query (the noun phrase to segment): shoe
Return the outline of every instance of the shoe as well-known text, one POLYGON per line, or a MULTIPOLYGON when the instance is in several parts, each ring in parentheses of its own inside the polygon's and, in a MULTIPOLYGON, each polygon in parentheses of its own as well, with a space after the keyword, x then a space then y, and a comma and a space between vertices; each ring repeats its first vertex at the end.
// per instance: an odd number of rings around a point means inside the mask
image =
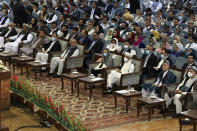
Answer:
POLYGON ((53 76, 53 73, 51 73, 46 76, 48 77, 53 76))
MULTIPOLYGON (((163 114, 164 112, 163 108, 162 108, 159 113, 159 114, 163 114)), ((166 109, 166 114, 168 111, 168 109, 166 109)))
POLYGON ((179 114, 175 114, 171 116, 173 117, 171 118, 178 118, 179 114))
POLYGON ((61 76, 57 75, 53 75, 53 78, 61 78, 61 76))
POLYGON ((103 93, 106 95, 109 94, 112 94, 112 90, 110 89, 109 89, 103 93))
POLYGON ((191 124, 190 120, 182 120, 181 123, 183 125, 191 125, 191 124))

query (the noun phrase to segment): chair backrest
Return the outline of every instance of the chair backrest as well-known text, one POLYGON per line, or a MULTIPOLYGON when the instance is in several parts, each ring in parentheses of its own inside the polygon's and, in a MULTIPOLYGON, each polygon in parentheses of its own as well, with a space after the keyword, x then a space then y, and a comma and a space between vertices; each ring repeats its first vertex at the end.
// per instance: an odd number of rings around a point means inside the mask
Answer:
POLYGON ((178 69, 182 69, 183 66, 186 62, 187 64, 187 59, 184 57, 178 57, 176 58, 175 67, 178 69))
POLYGON ((72 68, 76 69, 84 67, 83 66, 83 64, 84 56, 77 56, 75 57, 68 57, 66 60, 65 65, 66 71, 68 69, 72 69, 72 68))
POLYGON ((60 39, 59 40, 59 41, 61 45, 61 51, 65 51, 66 47, 67 49, 68 43, 68 42, 64 40, 60 39))
POLYGON ((112 53, 112 58, 115 58, 113 59, 114 61, 114 66, 121 66, 122 64, 122 57, 123 59, 122 55, 117 55, 119 54, 112 53))
POLYGON ((142 60, 141 60, 137 58, 133 58, 132 61, 135 65, 135 71, 133 72, 140 73, 142 70, 142 60))
POLYGON ((176 83, 180 83, 182 79, 183 73, 181 70, 174 68, 170 69, 171 72, 175 75, 176 75, 176 83))
POLYGON ((136 85, 138 85, 140 81, 140 73, 134 73, 136 74, 128 75, 124 75, 120 78, 122 79, 121 82, 123 82, 119 84, 123 87, 124 87, 128 86, 130 83, 131 86, 136 85))
POLYGON ((174 65, 176 61, 176 57, 173 55, 170 54, 168 55, 170 59, 172 62, 172 67, 174 65))
POLYGON ((16 28, 17 33, 20 33, 22 29, 21 28, 17 28, 16 26, 15 30, 16 28))
POLYGON ((77 44, 77 46, 80 52, 80 56, 83 55, 84 55, 84 46, 80 44, 77 44))

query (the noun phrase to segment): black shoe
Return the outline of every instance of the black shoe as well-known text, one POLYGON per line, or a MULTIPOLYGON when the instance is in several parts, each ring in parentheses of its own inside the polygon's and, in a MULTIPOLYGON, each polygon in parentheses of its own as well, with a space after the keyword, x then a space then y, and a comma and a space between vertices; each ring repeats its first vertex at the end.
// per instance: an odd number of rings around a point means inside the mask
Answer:
POLYGON ((61 76, 57 75, 53 75, 53 78, 61 78, 61 76))
POLYGON ((191 124, 190 120, 182 120, 181 123, 183 125, 191 125, 191 124))
POLYGON ((171 116, 174 118, 178 118, 179 116, 179 114, 175 114, 171 116))
POLYGON ((53 73, 51 73, 46 76, 48 77, 53 76, 53 73))
MULTIPOLYGON (((162 114, 164 113, 164 109, 162 108, 159 113, 162 114)), ((166 109, 166 112, 168 112, 168 109, 166 109)))
POLYGON ((112 94, 112 90, 108 90, 104 92, 105 95, 110 94, 112 94))

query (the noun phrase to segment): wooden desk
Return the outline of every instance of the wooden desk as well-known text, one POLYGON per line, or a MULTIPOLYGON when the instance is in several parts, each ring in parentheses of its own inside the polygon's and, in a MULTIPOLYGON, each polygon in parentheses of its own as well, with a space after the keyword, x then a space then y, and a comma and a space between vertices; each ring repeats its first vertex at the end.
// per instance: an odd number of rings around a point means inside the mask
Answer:
POLYGON ((139 115, 139 111, 142 104, 143 106, 143 104, 147 107, 149 111, 148 115, 148 119, 150 122, 151 109, 152 111, 153 114, 153 108, 157 106, 162 105, 164 109, 164 114, 163 115, 165 119, 166 117, 166 111, 165 113, 166 109, 166 101, 164 99, 158 98, 152 99, 147 97, 145 98, 138 98, 137 105, 137 118, 139 115))
POLYGON ((63 79, 65 78, 71 81, 71 88, 72 88, 71 92, 73 95, 74 92, 73 87, 73 83, 75 83, 75 89, 76 87, 76 83, 78 82, 76 82, 78 78, 84 77, 88 75, 86 74, 81 73, 77 72, 79 73, 63 73, 61 76, 62 89, 63 91, 64 85, 63 79))
POLYGON ((9 131, 9 128, 2 125, 1 124, 1 111, 4 110, 9 110, 10 106, 10 83, 11 73, 10 71, 6 71, 0 70, 0 131, 9 131))
POLYGON ((13 62, 13 74, 15 71, 15 65, 19 64, 21 69, 21 76, 23 73, 23 69, 22 71, 23 64, 24 66, 26 62, 30 62, 35 60, 34 59, 33 57, 14 57, 12 58, 13 62))
MULTIPOLYGON (((44 64, 35 62, 27 62, 26 64, 26 68, 27 78, 29 75, 28 66, 32 67, 34 70, 35 76, 35 80, 37 80, 37 73, 36 69, 38 68, 41 69, 42 67, 46 67, 48 70, 48 74, 49 72, 49 68, 50 64, 48 63, 44 64)), ((42 71, 41 74, 42 76, 42 71)))
POLYGON ((6 65, 6 60, 7 62, 8 60, 9 64, 10 67, 10 63, 12 57, 17 57, 19 55, 17 54, 7 53, 1 52, 0 55, 0 59, 5 62, 4 63, 5 67, 6 65))
POLYGON ((189 118, 191 122, 191 123, 193 126, 193 131, 196 131, 197 117, 197 110, 192 110, 188 111, 185 111, 180 113, 179 117, 180 131, 182 131, 182 121, 181 123, 182 119, 183 118, 189 118))
POLYGON ((141 97, 142 95, 142 93, 138 91, 131 91, 127 93, 120 93, 118 92, 123 90, 117 90, 119 91, 115 91, 112 93, 114 96, 115 108, 116 110, 117 104, 117 97, 121 97, 125 99, 126 105, 126 111, 128 114, 128 108, 130 105, 130 99, 134 97, 141 97))
MULTIPOLYGON (((89 93, 89 98, 91 101, 91 97, 93 88, 92 86, 99 83, 104 85, 102 86, 103 90, 103 95, 104 93, 104 91, 106 82, 104 78, 99 78, 99 80, 96 80, 95 78, 91 79, 91 78, 87 76, 88 77, 83 77, 78 79, 78 83, 77 90, 78 88, 77 97, 79 97, 79 84, 81 83, 85 83, 85 90, 86 88, 87 83, 89 85, 90 95, 89 93)), ((99 77, 95 77, 97 78, 99 77)))

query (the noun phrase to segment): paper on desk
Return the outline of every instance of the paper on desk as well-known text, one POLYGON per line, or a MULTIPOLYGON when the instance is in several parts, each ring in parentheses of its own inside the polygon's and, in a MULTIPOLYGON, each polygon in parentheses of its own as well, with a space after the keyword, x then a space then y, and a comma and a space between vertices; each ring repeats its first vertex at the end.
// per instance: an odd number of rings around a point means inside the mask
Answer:
POLYGON ((95 81, 102 80, 104 78, 97 77, 90 80, 95 81))
POLYGON ((121 94, 131 92, 127 90, 118 90, 120 91, 116 91, 116 92, 121 94))

